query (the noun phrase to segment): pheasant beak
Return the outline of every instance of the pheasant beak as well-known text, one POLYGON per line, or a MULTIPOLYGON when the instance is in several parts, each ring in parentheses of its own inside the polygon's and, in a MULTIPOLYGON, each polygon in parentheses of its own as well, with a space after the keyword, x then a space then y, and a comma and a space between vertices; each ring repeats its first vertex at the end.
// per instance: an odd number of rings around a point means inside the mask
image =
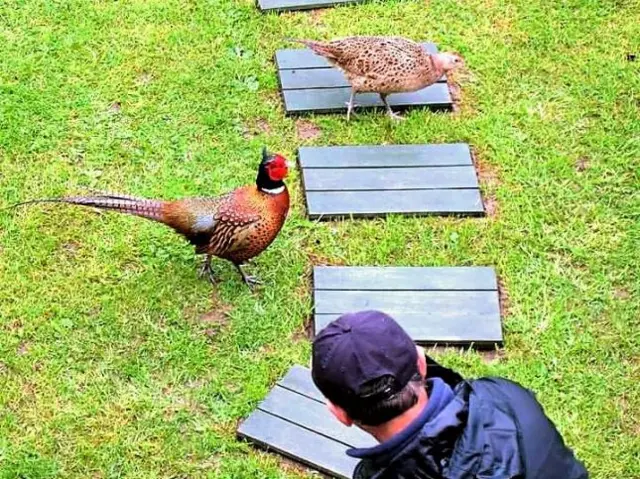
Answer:
POLYGON ((285 162, 287 163, 286 164, 287 168, 292 169, 295 167, 295 162, 289 160, 285 162))

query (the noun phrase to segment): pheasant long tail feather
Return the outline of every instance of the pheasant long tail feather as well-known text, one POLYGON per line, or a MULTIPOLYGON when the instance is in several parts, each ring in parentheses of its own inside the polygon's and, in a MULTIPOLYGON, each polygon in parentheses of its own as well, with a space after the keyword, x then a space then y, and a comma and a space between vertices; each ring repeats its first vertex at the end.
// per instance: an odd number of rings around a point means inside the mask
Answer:
POLYGON ((120 212, 126 214, 137 216, 156 221, 163 222, 163 201, 142 199, 135 198, 128 196, 107 195, 103 196, 87 196, 41 199, 32 200, 16 204, 13 208, 25 205, 43 203, 64 203, 120 212))
POLYGON ((330 59, 336 59, 337 52, 328 43, 310 40, 306 40, 298 39, 288 38, 289 41, 303 44, 309 48, 317 54, 330 59))

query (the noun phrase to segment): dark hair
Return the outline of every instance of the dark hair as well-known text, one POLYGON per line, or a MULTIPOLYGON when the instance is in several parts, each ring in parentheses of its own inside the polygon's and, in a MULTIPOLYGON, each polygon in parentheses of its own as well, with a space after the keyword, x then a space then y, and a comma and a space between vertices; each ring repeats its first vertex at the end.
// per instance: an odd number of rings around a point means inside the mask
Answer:
MULTIPOLYGON (((347 407, 343 407, 349 416, 355 421, 366 426, 377 426, 386 422, 402 414, 412 407, 418 402, 420 389, 425 387, 424 380, 420 374, 415 374, 407 384, 396 393, 384 399, 371 402, 366 400, 359 401, 355 401, 347 407)), ((364 385, 360 395, 374 395, 388 388, 392 382, 393 378, 386 376, 372 381, 364 385)))

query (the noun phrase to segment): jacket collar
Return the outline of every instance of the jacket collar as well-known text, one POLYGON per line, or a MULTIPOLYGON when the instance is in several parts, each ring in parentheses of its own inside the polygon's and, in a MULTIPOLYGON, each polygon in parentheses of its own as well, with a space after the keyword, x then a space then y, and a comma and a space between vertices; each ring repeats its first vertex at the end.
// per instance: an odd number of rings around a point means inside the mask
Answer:
POLYGON ((435 435, 439 434, 439 430, 446 420, 440 417, 449 404, 454 398, 454 394, 451 388, 440 378, 427 379, 428 400, 427 403, 416 419, 410 423, 407 427, 386 441, 370 448, 354 448, 346 451, 349 456, 362 459, 376 457, 391 457, 401 450, 403 447, 418 435, 423 436, 427 430, 432 430, 435 435))

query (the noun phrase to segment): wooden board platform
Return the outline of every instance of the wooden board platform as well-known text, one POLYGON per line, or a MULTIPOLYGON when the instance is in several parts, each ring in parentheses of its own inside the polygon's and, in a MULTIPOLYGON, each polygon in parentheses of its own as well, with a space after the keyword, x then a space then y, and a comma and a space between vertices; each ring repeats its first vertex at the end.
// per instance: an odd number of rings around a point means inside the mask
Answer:
POLYGON ((257 0, 258 8, 263 12, 275 12, 294 11, 324 8, 340 5, 344 5, 356 3, 360 3, 365 0, 257 0))
POLYGON ((345 267, 315 266, 313 272, 314 298, 314 330, 316 334, 331 321, 344 313, 372 309, 384 311, 396 319, 417 343, 427 345, 456 345, 493 348, 503 342, 497 279, 494 269, 489 267, 345 267))
POLYGON ((428 215, 433 214, 447 215, 454 214, 479 216, 485 213, 476 173, 468 144, 436 144, 427 145, 343 146, 321 147, 300 147, 298 153, 309 218, 327 220, 346 217, 374 217, 389 214, 428 215))
MULTIPOLYGON (((342 72, 328 63, 324 58, 315 54, 309 49, 285 49, 276 51, 275 60, 286 114, 347 112, 346 104, 350 96, 350 87, 342 72)), ((444 76, 438 83, 416 92, 392 94, 387 99, 395 111, 415 107, 423 106, 436 110, 451 110, 452 100, 444 76)), ((356 112, 372 108, 383 108, 383 104, 378 94, 364 93, 356 96, 356 112)), ((437 47, 431 43, 424 43, 425 50, 433 53, 437 52, 437 47)))
POLYGON ((373 438, 361 430, 354 427, 348 428, 339 423, 330 413, 326 407, 322 396, 313 383, 309 369, 295 365, 275 387, 258 407, 239 427, 237 432, 238 436, 269 450, 275 451, 331 476, 339 478, 350 478, 358 461, 346 455, 346 450, 352 447, 370 447, 376 444, 373 438))

